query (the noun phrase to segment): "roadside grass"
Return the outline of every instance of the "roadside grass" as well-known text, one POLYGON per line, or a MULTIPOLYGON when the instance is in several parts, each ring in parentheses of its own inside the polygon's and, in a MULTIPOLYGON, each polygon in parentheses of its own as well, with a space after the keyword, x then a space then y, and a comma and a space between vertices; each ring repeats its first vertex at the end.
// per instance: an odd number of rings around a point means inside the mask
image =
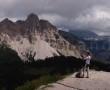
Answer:
POLYGON ((63 78, 65 78, 59 75, 46 75, 44 76, 43 76, 37 79, 31 81, 27 81, 24 85, 20 86, 14 90, 34 90, 38 88, 42 85, 48 85, 50 83, 57 82, 55 81, 62 79, 63 78))

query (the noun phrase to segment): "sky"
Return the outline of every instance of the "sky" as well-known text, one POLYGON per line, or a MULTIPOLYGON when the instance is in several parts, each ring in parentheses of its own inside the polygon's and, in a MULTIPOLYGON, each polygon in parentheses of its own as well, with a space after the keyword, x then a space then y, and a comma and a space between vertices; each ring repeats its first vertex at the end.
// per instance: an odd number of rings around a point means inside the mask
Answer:
POLYGON ((81 30, 90 30, 95 32, 100 35, 110 35, 110 0, 0 0, 0 20, 3 20, 4 18, 8 18, 14 21, 18 20, 19 19, 25 19, 28 14, 33 13, 37 14, 38 15, 40 19, 45 19, 50 21, 50 22, 58 27, 63 27, 69 29, 76 30, 80 29, 81 30))

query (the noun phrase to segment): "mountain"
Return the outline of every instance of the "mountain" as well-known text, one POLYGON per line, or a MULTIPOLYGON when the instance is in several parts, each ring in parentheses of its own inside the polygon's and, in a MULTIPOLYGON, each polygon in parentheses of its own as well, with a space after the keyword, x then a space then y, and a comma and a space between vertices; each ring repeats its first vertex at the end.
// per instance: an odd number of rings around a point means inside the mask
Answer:
POLYGON ((70 33, 67 31, 65 31, 59 30, 60 35, 71 43, 73 44, 77 44, 78 46, 79 40, 76 36, 71 33, 70 33))
POLYGON ((70 30, 68 33, 75 35, 78 39, 85 43, 86 47, 91 51, 95 59, 99 60, 110 61, 109 59, 110 55, 110 36, 99 36, 93 32, 91 31, 87 31, 81 30, 83 31, 79 30, 72 30, 74 31, 70 30))
POLYGON ((80 38, 74 35, 76 33, 71 33, 67 31, 65 31, 59 30, 60 35, 64 38, 69 42, 74 45, 76 45, 76 47, 80 50, 81 54, 82 52, 87 50, 87 48, 84 42, 80 39, 78 39, 80 38))
POLYGON ((33 14, 28 15, 27 19, 23 21, 24 20, 19 20, 15 22, 12 22, 12 21, 8 19, 4 19, 4 20, 0 22, 0 44, 5 44, 7 45, 18 53, 18 54, 23 60, 27 60, 30 58, 28 57, 33 57, 35 60, 40 59, 44 59, 50 57, 58 56, 62 55, 67 56, 73 56, 79 58, 80 56, 80 51, 81 50, 77 49, 77 44, 72 44, 67 40, 63 37, 62 37, 56 27, 49 22, 50 21, 44 20, 40 20, 37 15, 33 14))
POLYGON ((99 36, 97 34, 91 31, 87 30, 70 30, 69 32, 74 34, 76 36, 81 39, 81 38, 85 39, 90 38, 97 38, 99 36))

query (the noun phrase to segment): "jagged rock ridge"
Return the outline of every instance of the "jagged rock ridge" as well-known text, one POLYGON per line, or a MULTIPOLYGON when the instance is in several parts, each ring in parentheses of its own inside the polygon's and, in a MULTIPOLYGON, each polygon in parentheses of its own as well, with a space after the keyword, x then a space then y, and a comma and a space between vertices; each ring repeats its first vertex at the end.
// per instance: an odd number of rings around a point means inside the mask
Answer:
POLYGON ((14 49, 23 60, 28 60, 27 55, 32 54, 36 60, 39 59, 44 59, 48 57, 52 57, 56 55, 59 56, 59 55, 70 56, 80 57, 80 52, 76 46, 77 45, 73 45, 70 43, 60 35, 56 27, 49 22, 45 20, 39 20, 38 16, 34 14, 30 14, 27 18, 27 19, 23 21, 21 20, 15 22, 15 23, 11 21, 8 19, 6 19, 1 22, 0 23, 0 43, 4 43, 9 45, 12 49, 14 49))

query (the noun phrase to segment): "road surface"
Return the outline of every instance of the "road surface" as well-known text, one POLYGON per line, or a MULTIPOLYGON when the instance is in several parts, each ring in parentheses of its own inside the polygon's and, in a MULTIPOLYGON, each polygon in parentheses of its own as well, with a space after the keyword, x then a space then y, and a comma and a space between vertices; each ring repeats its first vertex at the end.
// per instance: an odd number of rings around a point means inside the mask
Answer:
POLYGON ((76 73, 72 75, 68 76, 62 80, 58 81, 55 83, 50 84, 46 86, 42 86, 38 89, 36 90, 110 90, 110 72, 96 71, 90 71, 90 78, 76 78, 75 75, 76 73))

